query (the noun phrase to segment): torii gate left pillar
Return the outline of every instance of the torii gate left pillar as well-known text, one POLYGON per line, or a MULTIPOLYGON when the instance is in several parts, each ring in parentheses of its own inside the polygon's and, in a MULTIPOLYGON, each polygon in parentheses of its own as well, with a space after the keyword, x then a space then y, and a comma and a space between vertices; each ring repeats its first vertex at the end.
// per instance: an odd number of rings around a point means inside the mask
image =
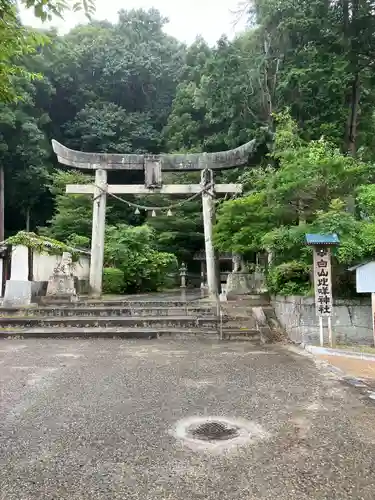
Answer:
POLYGON ((95 172, 95 184, 94 188, 92 226, 91 251, 90 272, 89 281, 91 294, 95 296, 100 296, 102 292, 102 280, 104 260, 105 225, 106 218, 107 176, 107 171, 103 169, 97 169, 95 172))
POLYGON ((91 295, 100 296, 102 291, 102 275, 104 256, 106 198, 107 194, 131 194, 136 195, 157 194, 183 194, 190 195, 202 192, 203 217, 204 223, 207 275, 208 289, 210 296, 217 296, 217 285, 214 250, 212 240, 212 229, 214 214, 214 193, 240 193, 243 187, 238 184, 222 184, 214 185, 213 170, 236 167, 246 164, 250 153, 254 150, 255 142, 251 141, 243 146, 234 150, 218 153, 189 154, 185 155, 160 155, 154 156, 86 153, 71 150, 53 140, 53 148, 60 162, 76 168, 95 170, 95 184, 83 185, 69 185, 65 188, 68 194, 93 194, 93 217, 91 251, 90 280, 91 295), (107 170, 143 170, 145 177, 145 185, 107 185, 107 170), (198 170, 202 171, 201 184, 162 185, 161 171, 184 171, 198 170))

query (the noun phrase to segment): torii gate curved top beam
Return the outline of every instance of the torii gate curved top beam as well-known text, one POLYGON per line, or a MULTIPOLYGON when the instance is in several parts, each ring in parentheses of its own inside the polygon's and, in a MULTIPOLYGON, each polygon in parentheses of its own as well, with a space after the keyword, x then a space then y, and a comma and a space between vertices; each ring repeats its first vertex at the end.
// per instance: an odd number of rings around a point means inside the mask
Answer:
POLYGON ((60 163, 77 168, 84 169, 129 170, 144 170, 145 166, 148 162, 160 163, 161 171, 187 171, 202 170, 206 168, 217 170, 234 168, 246 165, 250 155, 254 153, 256 149, 257 143, 256 138, 239 147, 228 151, 212 153, 166 154, 155 155, 133 154, 86 153, 69 149, 56 141, 52 140, 53 149, 57 156, 60 163))

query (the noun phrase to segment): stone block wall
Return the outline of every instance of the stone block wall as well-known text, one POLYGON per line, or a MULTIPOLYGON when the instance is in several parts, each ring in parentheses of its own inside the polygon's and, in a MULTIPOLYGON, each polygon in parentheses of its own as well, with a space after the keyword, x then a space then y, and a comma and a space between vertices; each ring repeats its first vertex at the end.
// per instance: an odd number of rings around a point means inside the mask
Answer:
MULTIPOLYGON (((277 317, 280 323, 287 333, 292 342, 307 344, 315 344, 319 343, 319 321, 315 311, 315 302, 313 297, 288 296, 290 297, 276 296, 272 298, 272 303, 277 317)), ((332 321, 332 327, 337 339, 338 343, 355 344, 373 344, 371 301, 369 295, 362 298, 354 299, 338 299, 334 300, 334 307, 332 321)), ((328 339, 328 333, 326 328, 327 320, 324 320, 325 330, 325 339, 328 339)))

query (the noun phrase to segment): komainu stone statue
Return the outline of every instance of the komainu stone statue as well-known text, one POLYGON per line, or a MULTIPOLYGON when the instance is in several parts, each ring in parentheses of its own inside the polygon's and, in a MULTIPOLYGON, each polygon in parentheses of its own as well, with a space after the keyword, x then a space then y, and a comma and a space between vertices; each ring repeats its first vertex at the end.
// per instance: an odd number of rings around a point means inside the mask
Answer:
POLYGON ((73 301, 76 299, 76 291, 74 281, 73 269, 72 262, 72 257, 70 253, 64 252, 61 260, 54 269, 53 273, 48 282, 47 291, 46 295, 49 296, 64 298, 73 301))
POLYGON ((233 270, 228 276, 227 280, 226 293, 228 299, 233 298, 240 295, 252 294, 251 277, 246 268, 245 264, 241 255, 234 253, 232 257, 233 270))
POLYGON ((245 267, 245 265, 243 259, 241 255, 236 253, 233 253, 232 258, 232 265, 233 267, 232 272, 237 273, 242 272, 246 272, 245 267))

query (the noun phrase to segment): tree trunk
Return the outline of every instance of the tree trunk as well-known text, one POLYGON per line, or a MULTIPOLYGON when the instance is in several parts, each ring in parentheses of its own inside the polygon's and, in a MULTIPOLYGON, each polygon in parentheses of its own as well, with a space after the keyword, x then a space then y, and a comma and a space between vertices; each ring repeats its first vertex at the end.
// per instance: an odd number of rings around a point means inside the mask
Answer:
POLYGON ((3 242, 5 238, 4 221, 4 198, 5 194, 4 183, 4 168, 1 164, 0 167, 0 242, 3 242))
POLYGON ((30 207, 27 207, 26 212, 26 232, 30 232, 30 228, 31 214, 30 207))
POLYGON ((347 0, 341 0, 342 9, 343 19, 343 25, 344 23, 343 29, 345 38, 347 39, 348 34, 349 30, 349 1, 347 0))
POLYGON ((347 126, 346 141, 346 150, 350 155, 355 156, 357 147, 356 143, 357 135, 358 116, 360 95, 360 82, 359 73, 357 72, 354 77, 351 87, 350 99, 349 104, 349 112, 347 126))
POLYGON ((360 0, 343 0, 343 10, 344 30, 345 44, 348 55, 349 66, 348 70, 351 77, 351 81, 348 94, 348 115, 345 138, 345 148, 348 153, 353 156, 356 154, 357 146, 357 133, 359 113, 359 106, 361 86, 360 79, 360 72, 358 48, 356 44, 360 30, 358 25, 359 19, 358 20, 359 12, 360 0))
POLYGON ((264 41, 264 57, 265 57, 263 73, 263 97, 265 113, 266 118, 266 122, 271 125, 273 120, 272 117, 273 110, 272 99, 272 94, 271 96, 272 89, 271 87, 272 83, 272 79, 270 73, 269 61, 270 57, 270 37, 268 33, 266 33, 264 41))

